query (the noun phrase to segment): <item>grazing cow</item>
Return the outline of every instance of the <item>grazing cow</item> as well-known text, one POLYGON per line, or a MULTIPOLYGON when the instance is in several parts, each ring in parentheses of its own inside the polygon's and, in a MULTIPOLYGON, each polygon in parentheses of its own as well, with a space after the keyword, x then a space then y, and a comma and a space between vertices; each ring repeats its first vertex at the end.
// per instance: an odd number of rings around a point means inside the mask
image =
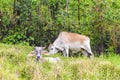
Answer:
POLYGON ((50 54, 54 54, 58 52, 58 51, 62 51, 64 56, 67 56, 68 58, 69 54, 69 50, 73 51, 71 52, 74 53, 75 53, 79 51, 82 51, 83 54, 89 57, 93 56, 92 55, 92 52, 90 46, 90 41, 89 37, 82 35, 74 33, 66 32, 61 32, 57 38, 52 45, 49 46, 49 52, 50 54))

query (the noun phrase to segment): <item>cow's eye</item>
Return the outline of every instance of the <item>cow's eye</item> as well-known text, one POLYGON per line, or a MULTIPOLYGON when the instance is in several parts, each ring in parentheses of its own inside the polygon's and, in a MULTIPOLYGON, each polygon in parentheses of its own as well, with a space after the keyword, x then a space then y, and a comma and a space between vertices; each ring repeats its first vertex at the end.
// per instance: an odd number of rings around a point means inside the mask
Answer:
POLYGON ((49 49, 52 50, 53 50, 53 48, 49 49))
POLYGON ((35 53, 37 53, 39 52, 35 50, 35 53))

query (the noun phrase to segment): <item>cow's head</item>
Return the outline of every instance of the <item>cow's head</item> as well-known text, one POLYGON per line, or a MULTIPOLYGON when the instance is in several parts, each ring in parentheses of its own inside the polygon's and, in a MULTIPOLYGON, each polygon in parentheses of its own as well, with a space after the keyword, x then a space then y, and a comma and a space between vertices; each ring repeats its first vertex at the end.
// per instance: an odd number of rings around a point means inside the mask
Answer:
POLYGON ((54 54, 58 52, 58 49, 54 46, 56 45, 50 44, 48 48, 49 49, 49 53, 52 54, 54 54))
POLYGON ((58 52, 59 51, 63 51, 64 49, 59 46, 53 45, 55 44, 50 44, 48 48, 49 49, 49 53, 52 54, 54 54, 58 52))
POLYGON ((46 47, 36 47, 35 46, 34 51, 36 54, 36 60, 38 61, 42 56, 42 50, 46 47))

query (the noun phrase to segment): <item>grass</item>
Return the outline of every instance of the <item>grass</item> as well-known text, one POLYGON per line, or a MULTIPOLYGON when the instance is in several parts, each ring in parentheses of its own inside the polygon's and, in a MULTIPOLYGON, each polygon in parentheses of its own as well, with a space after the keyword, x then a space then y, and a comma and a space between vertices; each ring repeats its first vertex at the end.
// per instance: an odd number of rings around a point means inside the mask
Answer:
POLYGON ((62 56, 58 54, 57 55, 53 55, 53 57, 59 56, 61 59, 61 61, 56 63, 49 63, 48 61, 44 62, 35 62, 35 57, 27 57, 27 54, 33 50, 33 48, 29 46, 17 45, 0 44, 0 80, 120 80, 120 56, 118 55, 111 55, 108 57, 100 56, 102 57, 95 57, 91 59, 82 57, 73 57, 67 58, 62 56))

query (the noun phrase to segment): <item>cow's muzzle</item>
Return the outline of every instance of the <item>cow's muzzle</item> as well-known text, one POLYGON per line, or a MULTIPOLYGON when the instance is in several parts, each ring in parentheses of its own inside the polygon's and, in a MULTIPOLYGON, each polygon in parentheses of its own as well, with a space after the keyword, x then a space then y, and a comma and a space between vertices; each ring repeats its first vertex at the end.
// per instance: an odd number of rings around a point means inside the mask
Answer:
POLYGON ((36 61, 39 61, 40 57, 41 56, 37 56, 36 59, 36 61))

